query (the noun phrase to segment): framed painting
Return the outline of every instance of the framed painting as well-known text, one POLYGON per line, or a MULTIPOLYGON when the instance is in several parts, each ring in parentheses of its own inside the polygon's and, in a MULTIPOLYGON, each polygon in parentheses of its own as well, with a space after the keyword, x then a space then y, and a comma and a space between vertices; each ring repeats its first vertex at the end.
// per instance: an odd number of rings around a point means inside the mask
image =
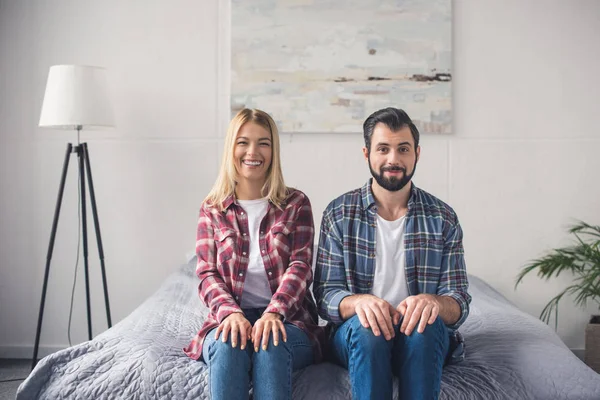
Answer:
POLYGON ((373 111, 390 106, 405 109, 422 133, 450 133, 452 125, 452 48, 451 27, 452 17, 451 0, 257 0, 253 1, 231 0, 231 112, 245 107, 262 109, 273 115, 282 132, 299 133, 362 132, 362 123, 373 111))

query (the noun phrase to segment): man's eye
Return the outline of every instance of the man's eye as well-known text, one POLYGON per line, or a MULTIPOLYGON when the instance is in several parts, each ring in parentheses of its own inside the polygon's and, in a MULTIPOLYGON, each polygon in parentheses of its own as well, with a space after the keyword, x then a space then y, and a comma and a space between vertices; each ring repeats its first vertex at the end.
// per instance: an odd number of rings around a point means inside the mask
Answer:
POLYGON ((402 152, 409 152, 409 149, 406 147, 404 147, 399 150, 402 152))

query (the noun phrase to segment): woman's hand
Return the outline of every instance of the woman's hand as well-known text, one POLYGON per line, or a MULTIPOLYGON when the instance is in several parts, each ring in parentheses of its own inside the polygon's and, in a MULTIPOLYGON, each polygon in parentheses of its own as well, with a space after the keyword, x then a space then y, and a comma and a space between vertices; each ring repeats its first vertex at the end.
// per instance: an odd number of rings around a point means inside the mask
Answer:
POLYGON ((249 321, 245 317, 243 313, 235 312, 225 318, 217 328, 215 335, 215 339, 218 339, 220 333, 222 332, 222 341, 226 343, 229 333, 231 333, 231 341, 232 347, 236 348, 238 341, 238 334, 241 344, 241 348, 243 351, 246 347, 247 341, 251 339, 252 327, 249 321))
POLYGON ((254 344, 255 352, 258 352, 262 336, 262 349, 267 350, 270 333, 273 333, 273 342, 276 347, 279 342, 279 333, 281 332, 284 341, 287 342, 287 334, 280 314, 276 313, 264 313, 262 317, 256 321, 252 330, 252 340, 254 344))

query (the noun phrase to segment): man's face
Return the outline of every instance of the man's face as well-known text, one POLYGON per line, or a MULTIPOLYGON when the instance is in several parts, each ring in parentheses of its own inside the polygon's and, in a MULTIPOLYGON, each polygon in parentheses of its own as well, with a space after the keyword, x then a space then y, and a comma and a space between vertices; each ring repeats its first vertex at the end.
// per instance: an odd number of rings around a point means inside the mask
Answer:
POLYGON ((414 148, 414 141, 410 129, 407 125, 398 131, 394 132, 383 123, 378 123, 375 127, 371 139, 371 145, 370 152, 365 146, 363 149, 364 156, 368 163, 372 176, 379 185, 386 190, 394 192, 400 190, 408 184, 414 174, 419 157, 420 151, 420 147, 414 148))

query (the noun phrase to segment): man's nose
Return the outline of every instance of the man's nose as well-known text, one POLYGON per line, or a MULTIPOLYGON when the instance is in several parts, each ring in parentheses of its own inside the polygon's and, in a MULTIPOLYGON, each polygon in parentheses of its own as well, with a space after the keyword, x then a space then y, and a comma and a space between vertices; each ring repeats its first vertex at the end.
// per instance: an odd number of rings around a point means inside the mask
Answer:
POLYGON ((399 161, 401 156, 399 152, 395 150, 388 152, 388 156, 387 161, 389 165, 393 165, 397 166, 401 163, 399 161))

